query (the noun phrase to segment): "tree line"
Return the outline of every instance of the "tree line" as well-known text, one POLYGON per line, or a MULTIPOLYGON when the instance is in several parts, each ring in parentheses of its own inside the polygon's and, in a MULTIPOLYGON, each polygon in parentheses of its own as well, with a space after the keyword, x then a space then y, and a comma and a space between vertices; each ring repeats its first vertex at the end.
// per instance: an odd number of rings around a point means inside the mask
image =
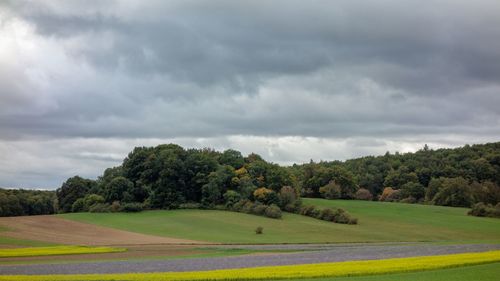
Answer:
POLYGON ((57 208, 56 204, 56 196, 55 192, 51 191, 25 190, 19 189, 15 190, 5 189, 0 189, 0 216, 13 216, 32 215, 51 214, 55 213, 57 208))
POLYGON ((426 145, 420 150, 414 153, 392 154, 388 152, 382 156, 370 156, 344 161, 335 161, 294 165, 290 168, 298 178, 303 196, 333 199, 337 198, 386 201, 412 203, 420 203, 459 207, 472 207, 480 202, 490 209, 496 207, 500 209, 500 148, 500 142, 478 145, 467 145, 463 147, 452 149, 442 149, 432 150, 426 145), (338 175, 336 180, 333 175, 338 175))
MULTIPOLYGON (((143 209, 212 208, 221 208, 275 217, 281 217, 281 210, 304 214, 335 221, 328 210, 323 216, 317 211, 311 211, 309 206, 302 206, 301 197, 320 197, 330 199, 352 199, 390 201, 468 207, 480 202, 490 210, 500 202, 500 142, 449 149, 431 150, 426 146, 415 153, 387 153, 382 156, 369 156, 345 161, 315 162, 284 167, 266 161, 254 153, 244 156, 238 151, 230 149, 221 152, 210 149, 187 149, 175 144, 167 144, 154 147, 136 147, 119 166, 106 169, 96 180, 75 176, 67 179, 55 193, 47 192, 42 196, 38 193, 28 196, 29 191, 1 191, 0 196, 0 215, 12 215, 63 212, 76 212, 139 211, 143 209), (34 197, 36 202, 48 200, 51 207, 30 209, 23 197, 34 197), (3 208, 5 202, 9 202, 8 206, 20 206, 21 212, 18 207, 3 208)), ((344 214, 343 210, 332 210, 332 214, 344 214)), ((356 221, 343 217, 337 221, 356 221)))

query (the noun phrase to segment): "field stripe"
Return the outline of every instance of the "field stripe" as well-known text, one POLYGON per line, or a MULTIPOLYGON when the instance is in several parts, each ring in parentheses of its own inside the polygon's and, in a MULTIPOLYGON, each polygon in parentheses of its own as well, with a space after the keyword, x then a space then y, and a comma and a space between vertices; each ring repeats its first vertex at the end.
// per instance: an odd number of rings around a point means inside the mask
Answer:
POLYGON ((62 255, 89 254, 104 253, 119 252, 123 252, 127 250, 123 248, 101 247, 75 246, 54 246, 52 247, 34 247, 24 248, 4 249, 0 249, 0 258, 15 257, 26 257, 39 256, 62 255))
POLYGON ((103 274, 59 275, 0 275, 0 281, 87 281, 94 281, 98 280, 105 281, 117 280, 128 281, 177 281, 226 280, 252 280, 330 277, 353 276, 368 275, 429 270, 463 266, 496 262, 500 261, 500 250, 478 253, 469 253, 448 255, 374 260, 311 264, 287 266, 277 266, 237 269, 220 270, 189 272, 177 272, 157 273, 103 274))

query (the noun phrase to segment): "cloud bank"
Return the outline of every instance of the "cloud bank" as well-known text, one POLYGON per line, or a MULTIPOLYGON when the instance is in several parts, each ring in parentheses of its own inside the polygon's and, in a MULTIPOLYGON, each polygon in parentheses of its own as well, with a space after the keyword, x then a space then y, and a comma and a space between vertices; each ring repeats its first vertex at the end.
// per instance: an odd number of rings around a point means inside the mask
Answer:
POLYGON ((446 147, 500 140, 500 4, 496 1, 378 1, 195 1, 14 1, 0 3, 0 186, 15 186, 56 188, 66 177, 76 174, 95 178, 106 167, 117 165, 134 146, 173 142, 192 147, 232 148, 261 154, 268 160, 284 164, 314 160, 330 160, 395 151, 413 151, 427 143, 446 147))

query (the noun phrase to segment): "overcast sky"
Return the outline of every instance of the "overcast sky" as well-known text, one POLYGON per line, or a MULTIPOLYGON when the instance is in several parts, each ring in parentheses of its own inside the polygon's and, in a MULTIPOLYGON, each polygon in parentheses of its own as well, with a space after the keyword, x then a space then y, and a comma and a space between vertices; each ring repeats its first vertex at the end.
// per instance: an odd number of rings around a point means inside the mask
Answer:
POLYGON ((172 142, 188 147, 234 148, 246 153, 257 152, 267 160, 282 164, 315 160, 341 160, 358 156, 419 150, 426 142, 431 148, 450 147, 500 140, 500 0, 478 0, 422 1, 418 0, 272 1, 87 1, 4 1, 0 2, 0 187, 58 188, 67 177, 75 175, 96 178, 106 167, 117 166, 134 146, 148 146, 172 142))

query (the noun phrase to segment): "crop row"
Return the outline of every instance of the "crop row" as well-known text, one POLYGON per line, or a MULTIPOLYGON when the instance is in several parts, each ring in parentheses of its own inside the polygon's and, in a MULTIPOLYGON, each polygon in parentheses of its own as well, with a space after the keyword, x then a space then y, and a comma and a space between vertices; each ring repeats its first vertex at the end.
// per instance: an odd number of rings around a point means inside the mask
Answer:
POLYGON ((24 248, 4 249, 0 249, 0 258, 15 257, 43 256, 56 255, 63 255, 84 254, 103 253, 118 252, 122 252, 127 250, 123 248, 101 247, 73 246, 54 246, 52 247, 36 247, 24 248))
POLYGON ((181 281, 188 280, 219 280, 223 281, 230 280, 254 280, 329 277, 352 276, 420 271, 488 263, 500 261, 500 251, 489 251, 491 252, 457 254, 449 255, 402 258, 379 260, 351 261, 345 262, 279 266, 203 271, 189 272, 146 273, 114 274, 93 274, 71 275, 22 275, 0 276, 0 281, 84 281, 97 280, 108 281, 112 280, 133 281, 170 281, 177 280, 181 281))

